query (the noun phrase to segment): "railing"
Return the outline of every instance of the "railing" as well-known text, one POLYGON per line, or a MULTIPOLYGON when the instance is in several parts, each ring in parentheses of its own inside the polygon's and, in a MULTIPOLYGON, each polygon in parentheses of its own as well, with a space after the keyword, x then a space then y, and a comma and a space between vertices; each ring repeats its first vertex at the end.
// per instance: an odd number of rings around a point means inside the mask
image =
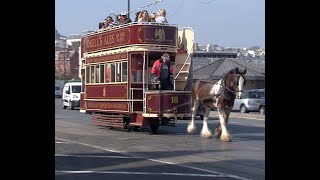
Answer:
POLYGON ((81 39, 82 37, 86 37, 92 35, 96 35, 97 33, 101 33, 109 31, 111 31, 125 27, 127 27, 135 25, 150 25, 155 26, 153 25, 162 26, 178 27, 177 24, 158 23, 154 22, 130 22, 132 23, 128 23, 114 26, 102 29, 98 29, 97 31, 84 34, 81 35, 81 39))
POLYGON ((133 110, 133 106, 135 101, 138 102, 136 101, 140 101, 140 102, 144 100, 142 99, 134 99, 134 92, 135 90, 140 91, 140 90, 143 91, 143 88, 130 88, 131 93, 130 91, 131 95, 131 101, 130 99, 131 103, 131 112, 135 111, 133 110))

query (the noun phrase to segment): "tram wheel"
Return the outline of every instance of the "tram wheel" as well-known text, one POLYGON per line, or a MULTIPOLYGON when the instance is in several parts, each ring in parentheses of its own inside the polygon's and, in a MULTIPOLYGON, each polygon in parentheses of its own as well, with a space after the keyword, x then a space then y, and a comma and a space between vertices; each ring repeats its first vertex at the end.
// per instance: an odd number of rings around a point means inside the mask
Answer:
POLYGON ((153 134, 157 134, 157 131, 159 127, 159 125, 150 125, 152 135, 153 134))
POLYGON ((139 126, 134 126, 134 131, 137 132, 139 131, 139 126))
POLYGON ((159 127, 160 122, 158 118, 153 118, 149 119, 149 125, 151 130, 151 134, 157 134, 157 131, 159 127))

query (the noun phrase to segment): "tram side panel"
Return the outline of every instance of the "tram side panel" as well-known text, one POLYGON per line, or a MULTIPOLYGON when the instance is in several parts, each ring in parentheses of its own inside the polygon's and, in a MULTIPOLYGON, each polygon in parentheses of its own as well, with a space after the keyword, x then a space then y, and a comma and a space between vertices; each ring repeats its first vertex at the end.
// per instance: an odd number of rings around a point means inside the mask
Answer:
POLYGON ((124 113, 128 113, 129 111, 129 102, 126 101, 128 96, 127 85, 128 84, 105 84, 101 85, 86 85, 86 109, 87 111, 96 112, 108 112, 117 113, 119 112, 124 113))

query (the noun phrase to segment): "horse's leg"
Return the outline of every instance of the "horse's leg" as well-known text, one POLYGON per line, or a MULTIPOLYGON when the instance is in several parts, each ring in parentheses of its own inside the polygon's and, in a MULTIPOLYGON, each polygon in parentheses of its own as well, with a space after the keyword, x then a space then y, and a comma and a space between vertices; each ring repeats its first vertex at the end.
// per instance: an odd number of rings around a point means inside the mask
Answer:
MULTIPOLYGON (((220 138, 221 134, 221 126, 219 121, 218 124, 216 128, 214 130, 214 135, 216 138, 220 138)), ((215 107, 217 107, 217 111, 219 112, 220 105, 219 107, 216 100, 215 104, 216 103, 215 107)))
POLYGON ((226 117, 228 117, 224 108, 220 108, 222 109, 218 109, 219 119, 220 119, 221 131, 222 131, 221 134, 220 139, 225 142, 229 142, 231 141, 231 137, 229 133, 227 132, 226 123, 226 117))
POLYGON ((228 123, 230 112, 232 110, 228 109, 225 109, 225 112, 224 117, 226 121, 226 125, 227 127, 228 123))
POLYGON ((231 109, 225 109, 224 117, 226 122, 226 127, 229 138, 230 136, 230 142, 232 138, 232 137, 227 127, 228 126, 228 122, 231 109))
POLYGON ((205 106, 205 110, 203 122, 203 126, 201 132, 201 136, 204 138, 211 138, 212 136, 212 134, 208 127, 208 123, 207 123, 210 111, 211 111, 211 108, 207 106, 205 106))
POLYGON ((191 121, 188 126, 187 129, 188 133, 191 134, 189 133, 194 133, 196 130, 195 122, 195 118, 196 112, 198 108, 200 103, 199 101, 195 101, 193 104, 193 106, 191 110, 191 121))
POLYGON ((220 138, 221 134, 221 130, 220 121, 217 127, 216 127, 214 131, 214 135, 216 138, 220 138))

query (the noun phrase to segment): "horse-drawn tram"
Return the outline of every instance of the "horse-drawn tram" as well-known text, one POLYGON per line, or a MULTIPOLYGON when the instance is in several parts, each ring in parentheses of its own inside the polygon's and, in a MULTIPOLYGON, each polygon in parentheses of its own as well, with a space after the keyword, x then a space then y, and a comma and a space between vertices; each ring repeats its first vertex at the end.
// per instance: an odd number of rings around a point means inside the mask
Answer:
POLYGON ((81 38, 81 70, 83 91, 81 92, 80 105, 80 111, 91 114, 93 123, 99 126, 127 128, 129 132, 132 128, 136 131, 140 128, 150 128, 155 133, 160 125, 175 126, 178 119, 186 118, 190 117, 190 99, 192 84, 192 59, 194 36, 192 28, 179 28, 175 25, 162 24, 156 23, 140 23, 127 24, 83 35, 81 38), (159 85, 154 83, 151 74, 151 70, 155 61, 161 58, 164 53, 170 54, 170 66, 173 67, 173 86, 171 90, 159 90, 159 85))

